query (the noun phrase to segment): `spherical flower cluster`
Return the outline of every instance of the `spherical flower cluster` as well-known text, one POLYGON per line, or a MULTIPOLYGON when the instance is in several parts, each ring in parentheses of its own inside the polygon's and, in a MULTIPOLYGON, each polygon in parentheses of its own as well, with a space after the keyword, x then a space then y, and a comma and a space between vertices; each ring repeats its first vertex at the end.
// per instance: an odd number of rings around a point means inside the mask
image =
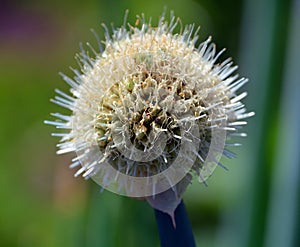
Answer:
POLYGON ((168 23, 162 16, 157 27, 153 27, 142 18, 138 18, 136 25, 126 28, 125 23, 120 29, 114 29, 111 37, 107 32, 104 49, 91 59, 83 49, 79 56, 82 66, 81 72, 74 70, 76 76, 72 79, 62 74, 63 78, 71 87, 70 95, 58 90, 53 102, 72 111, 70 116, 57 113, 53 114, 58 120, 45 122, 54 125, 59 129, 67 129, 66 133, 54 133, 53 135, 61 137, 58 154, 76 152, 77 156, 73 160, 71 167, 81 166, 74 176, 82 174, 86 178, 90 177, 103 187, 117 193, 133 197, 147 197, 150 204, 158 208, 154 201, 155 196, 162 195, 157 201, 174 197, 178 201, 193 177, 197 177, 200 182, 205 182, 217 165, 224 166, 218 161, 223 154, 231 158, 233 154, 227 150, 225 146, 239 144, 226 142, 230 136, 246 136, 239 132, 241 126, 246 124, 244 119, 253 115, 253 112, 247 113, 241 101, 247 94, 236 92, 248 81, 234 73, 237 68, 230 59, 217 63, 223 51, 218 53, 210 38, 196 47, 198 37, 193 25, 186 26, 181 32, 173 35, 173 31, 180 23, 173 15, 168 23))

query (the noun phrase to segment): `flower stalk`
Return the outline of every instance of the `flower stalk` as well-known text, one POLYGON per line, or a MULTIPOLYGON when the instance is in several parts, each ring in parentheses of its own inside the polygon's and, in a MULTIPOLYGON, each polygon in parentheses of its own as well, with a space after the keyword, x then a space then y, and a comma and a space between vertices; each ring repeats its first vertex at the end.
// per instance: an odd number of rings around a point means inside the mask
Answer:
POLYGON ((191 226, 184 203, 181 201, 174 213, 175 226, 169 214, 163 212, 155 209, 155 215, 158 228, 159 235, 161 247, 194 247, 196 246, 191 226))

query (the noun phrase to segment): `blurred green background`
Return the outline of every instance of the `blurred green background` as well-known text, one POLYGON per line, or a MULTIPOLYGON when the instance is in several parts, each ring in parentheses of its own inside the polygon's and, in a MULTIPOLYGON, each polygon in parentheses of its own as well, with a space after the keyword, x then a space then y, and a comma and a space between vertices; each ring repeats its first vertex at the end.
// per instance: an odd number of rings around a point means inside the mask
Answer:
POLYGON ((256 111, 256 116, 250 119, 246 130, 249 136, 242 141, 243 146, 237 149, 238 158, 229 161, 224 158, 223 162, 229 168, 229 172, 218 168, 208 182, 208 188, 195 182, 189 188, 184 197, 198 246, 219 247, 300 247, 300 168, 300 133, 299 129, 300 117, 299 109, 300 101, 299 57, 300 31, 300 0, 243 0, 153 1, 90 0, 40 1, 36 0, 18 1, 1 0, 0 5, 0 197, 0 246, 15 247, 61 247, 65 246, 84 247, 128 247, 141 246, 158 247, 159 243, 153 211, 146 202, 123 197, 107 192, 100 193, 100 188, 94 182, 72 177, 74 172, 67 167, 71 156, 55 156, 55 145, 58 140, 49 135, 55 129, 43 124, 43 120, 49 118, 49 113, 59 111, 58 107, 48 101, 54 94, 54 88, 69 89, 58 75, 59 70, 71 76, 69 66, 77 67, 74 56, 79 50, 79 42, 90 42, 96 46, 97 42, 89 29, 94 28, 103 39, 102 22, 118 26, 122 24, 125 10, 130 9, 128 21, 134 23, 136 14, 144 13, 156 23, 165 6, 181 18, 184 24, 194 23, 201 26, 200 40, 205 40, 210 34, 219 49, 228 48, 222 59, 231 56, 240 67, 239 74, 250 78, 250 83, 245 87, 249 94, 245 102, 248 109, 256 111))

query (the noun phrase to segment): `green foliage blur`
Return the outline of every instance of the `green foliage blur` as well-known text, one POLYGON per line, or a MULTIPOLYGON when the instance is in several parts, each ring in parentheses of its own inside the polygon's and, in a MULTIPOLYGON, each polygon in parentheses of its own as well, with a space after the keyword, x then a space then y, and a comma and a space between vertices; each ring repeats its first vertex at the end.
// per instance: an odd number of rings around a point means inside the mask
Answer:
POLYGON ((5 0, 0 3, 0 196, 0 247, 96 247, 159 247, 159 242, 153 209, 145 202, 123 197, 106 191, 100 193, 100 187, 93 182, 73 177, 74 172, 68 168, 71 155, 57 156, 55 146, 58 140, 49 134, 55 129, 43 124, 43 120, 49 119, 49 113, 62 110, 48 101, 54 94, 54 88, 69 90, 58 75, 59 70, 72 76, 69 66, 78 67, 74 56, 79 50, 79 43, 89 42, 97 48, 97 41, 89 29, 93 28, 103 38, 102 22, 121 26, 126 8, 130 10, 127 21, 134 23, 136 14, 145 13, 146 18, 151 16, 155 25, 165 6, 179 16, 184 24, 194 23, 201 26, 200 42, 211 35, 219 50, 226 46, 227 50, 223 58, 232 57, 239 66, 239 74, 251 78, 246 90, 250 93, 245 101, 248 109, 256 111, 256 116, 250 119, 246 130, 249 136, 241 141, 243 146, 232 150, 239 155, 233 160, 223 159, 223 163, 229 168, 228 172, 219 167, 208 181, 208 188, 196 181, 188 189, 184 198, 198 246, 217 247, 300 247, 300 196, 300 159, 299 155, 300 139, 299 127, 300 85, 299 77, 300 11, 299 1, 285 0, 229 0, 145 1, 131 0, 43 1, 29 0, 20 2, 5 0))

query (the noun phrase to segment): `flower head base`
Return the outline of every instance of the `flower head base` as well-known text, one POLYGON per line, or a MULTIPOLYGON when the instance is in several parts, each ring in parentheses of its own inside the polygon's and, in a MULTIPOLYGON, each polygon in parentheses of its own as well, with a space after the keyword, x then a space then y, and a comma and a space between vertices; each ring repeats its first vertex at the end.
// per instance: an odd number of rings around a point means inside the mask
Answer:
POLYGON ((127 30, 124 24, 121 28, 113 30, 113 37, 106 36, 105 50, 92 59, 83 51, 80 57, 83 65, 81 73, 75 70, 75 78, 71 79, 63 75, 64 80, 71 86, 71 96, 57 90, 58 96, 52 101, 73 111, 71 116, 52 114, 64 121, 46 122, 61 128, 69 129, 68 133, 53 134, 62 137, 58 153, 76 152, 77 156, 70 167, 82 166, 75 175, 83 174, 84 177, 90 177, 103 187, 115 192, 133 197, 149 197, 171 190, 176 198, 181 198, 183 192, 193 176, 197 176, 201 182, 205 182, 219 163, 222 154, 231 157, 231 153, 224 148, 227 137, 231 135, 245 136, 245 133, 238 133, 239 127, 247 123, 241 120, 254 115, 246 112, 244 106, 240 101, 245 97, 246 93, 237 94, 237 90, 248 81, 233 74, 237 67, 228 59, 217 65, 216 61, 223 51, 216 53, 216 49, 210 38, 196 47, 197 31, 193 34, 193 25, 187 26, 179 35, 172 32, 178 23, 173 16, 168 24, 162 16, 157 27, 153 27, 142 19, 138 19, 142 27, 131 27, 127 30))

